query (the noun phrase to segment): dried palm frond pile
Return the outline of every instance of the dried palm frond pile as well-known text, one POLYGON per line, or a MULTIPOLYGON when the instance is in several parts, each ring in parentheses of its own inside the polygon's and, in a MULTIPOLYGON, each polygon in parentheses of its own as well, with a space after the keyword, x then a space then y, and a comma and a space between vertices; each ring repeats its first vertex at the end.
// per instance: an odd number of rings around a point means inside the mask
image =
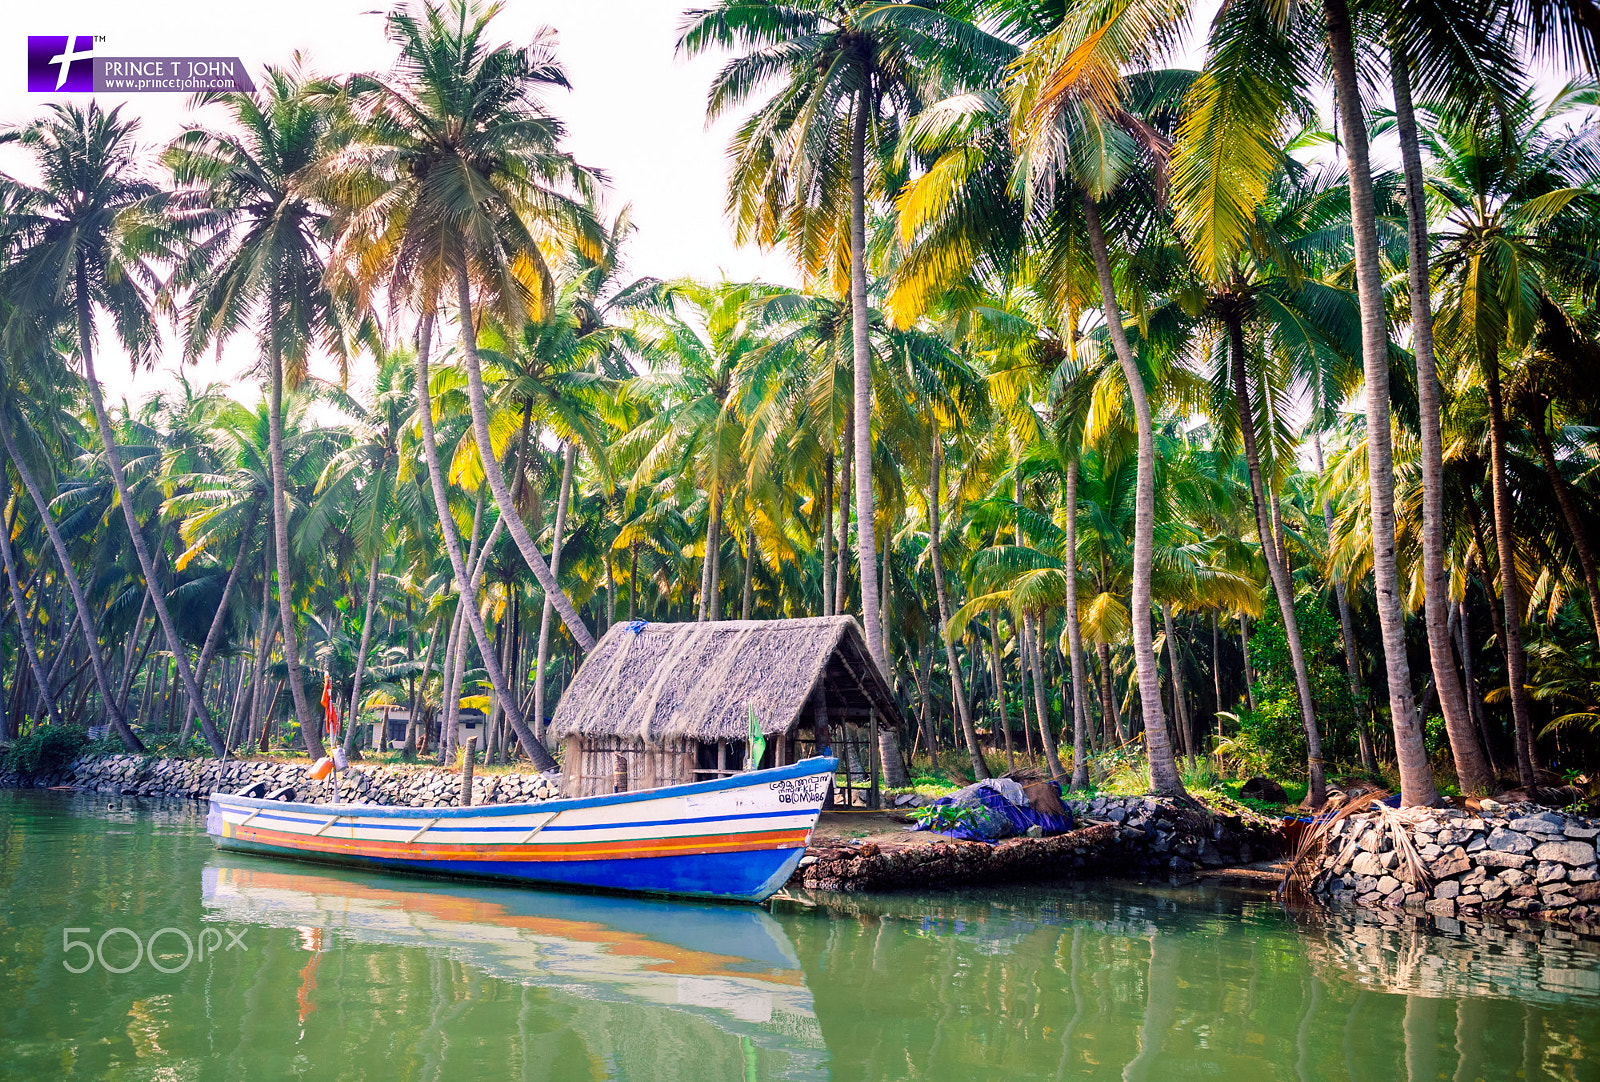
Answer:
POLYGON ((1022 787, 1032 810, 1038 814, 1066 817, 1067 811, 1060 797, 1058 789, 1044 773, 1036 768, 1022 767, 1008 772, 1004 777, 1016 782, 1022 787))
MULTIPOLYGON (((1425 865, 1412 840, 1413 809, 1395 809, 1381 802, 1392 794, 1379 789, 1374 789, 1349 798, 1330 814, 1321 815, 1301 836, 1278 889, 1278 896, 1311 902, 1310 887, 1320 872, 1329 839, 1340 824, 1353 816, 1365 813, 1375 815, 1374 826, 1381 832, 1386 832, 1400 861, 1392 873, 1399 880, 1426 890, 1432 885, 1425 865)), ((1360 832, 1353 832, 1344 840, 1344 846, 1356 844, 1360 832)))

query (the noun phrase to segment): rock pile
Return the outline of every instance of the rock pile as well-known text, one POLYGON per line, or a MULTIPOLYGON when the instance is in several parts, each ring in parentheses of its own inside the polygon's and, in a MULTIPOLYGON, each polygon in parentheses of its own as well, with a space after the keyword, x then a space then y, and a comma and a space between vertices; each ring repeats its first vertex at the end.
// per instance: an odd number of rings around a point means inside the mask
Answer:
MULTIPOLYGON (((231 793, 258 782, 265 782, 271 790, 293 785, 296 800, 315 803, 333 800, 332 781, 308 779, 309 764, 262 761, 156 759, 133 755, 77 759, 61 773, 42 778, 21 778, 13 774, 0 774, 0 786, 76 786, 99 792, 129 795, 205 799, 213 792, 231 793)), ((462 779, 457 771, 422 765, 367 766, 356 764, 340 778, 340 796, 345 801, 394 806, 459 806, 462 779)), ((559 796, 560 777, 535 774, 479 774, 474 777, 473 805, 534 802, 559 796)))
POLYGON ((1118 827, 1115 835, 1100 857, 1120 870, 1150 875, 1182 875, 1208 868, 1245 864, 1277 855, 1283 846, 1276 822, 1259 816, 1214 811, 1207 813, 1166 797, 1135 796, 1131 797, 1097 797, 1089 801, 1066 800, 1077 819, 1104 820, 1118 827))
POLYGON ((934 885, 1116 874, 1172 876, 1268 857, 1279 850, 1274 823, 1231 814, 1206 814, 1164 797, 1102 797, 1087 801, 1068 801, 1080 829, 1050 838, 1013 838, 994 844, 939 839, 937 835, 917 835, 918 843, 886 849, 875 843, 812 847, 798 867, 790 883, 812 889, 850 892, 901 889, 934 885))
POLYGON ((1425 879, 1417 882, 1396 849, 1392 831, 1383 826, 1378 813, 1355 814, 1331 828, 1311 890, 1332 900, 1370 907, 1407 908, 1449 918, 1495 913, 1546 919, 1587 922, 1600 920, 1600 861, 1596 847, 1600 820, 1567 815, 1534 804, 1499 806, 1493 811, 1473 813, 1452 809, 1418 809, 1392 814, 1408 833, 1426 869, 1425 879))

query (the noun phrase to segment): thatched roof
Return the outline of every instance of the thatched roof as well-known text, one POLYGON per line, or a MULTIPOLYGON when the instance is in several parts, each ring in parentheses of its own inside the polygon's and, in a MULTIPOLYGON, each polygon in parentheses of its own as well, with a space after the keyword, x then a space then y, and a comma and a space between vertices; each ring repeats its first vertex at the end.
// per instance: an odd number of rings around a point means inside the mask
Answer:
POLYGON ((626 623, 613 626, 588 656, 562 698, 551 726, 553 734, 624 735, 655 741, 684 736, 704 741, 746 738, 753 707, 764 734, 782 733, 810 712, 813 693, 821 687, 832 714, 877 710, 881 725, 898 725, 901 716, 890 690, 868 652, 861 629, 851 616, 839 616, 765 621, 728 621, 693 623, 626 623))

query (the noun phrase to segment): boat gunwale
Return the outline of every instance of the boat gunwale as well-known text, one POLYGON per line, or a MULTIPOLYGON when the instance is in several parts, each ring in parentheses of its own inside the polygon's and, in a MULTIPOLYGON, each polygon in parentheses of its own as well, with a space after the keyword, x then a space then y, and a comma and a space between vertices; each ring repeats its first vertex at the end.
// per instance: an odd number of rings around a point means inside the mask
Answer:
POLYGON ((438 806, 409 807, 361 803, 315 803, 282 801, 217 792, 210 793, 210 801, 237 807, 302 811, 326 816, 337 811, 340 818, 349 815, 404 819, 476 818, 562 812, 620 805, 659 799, 707 794, 771 782, 836 772, 838 760, 833 757, 812 757, 793 764, 742 773, 725 778, 629 792, 570 798, 559 798, 529 803, 476 805, 464 807, 438 806))

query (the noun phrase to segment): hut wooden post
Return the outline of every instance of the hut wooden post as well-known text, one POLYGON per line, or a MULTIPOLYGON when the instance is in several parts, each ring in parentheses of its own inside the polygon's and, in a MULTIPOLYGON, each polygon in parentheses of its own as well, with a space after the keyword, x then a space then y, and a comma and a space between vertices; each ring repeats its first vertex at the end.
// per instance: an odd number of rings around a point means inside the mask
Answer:
POLYGON ((629 778, 628 762, 626 756, 619 752, 615 754, 613 768, 613 793, 628 792, 629 778))
POLYGON ((478 737, 472 736, 467 739, 464 749, 464 756, 461 777, 461 796, 460 803, 462 807, 470 806, 473 801, 473 782, 476 746, 478 737))

